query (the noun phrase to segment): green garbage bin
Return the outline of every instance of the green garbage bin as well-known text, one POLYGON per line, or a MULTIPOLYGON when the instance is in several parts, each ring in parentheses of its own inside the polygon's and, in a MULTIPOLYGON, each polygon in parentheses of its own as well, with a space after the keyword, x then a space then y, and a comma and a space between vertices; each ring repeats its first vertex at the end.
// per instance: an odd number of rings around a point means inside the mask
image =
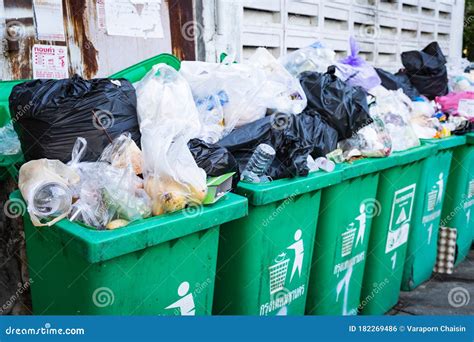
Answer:
POLYGON ((396 157, 383 158, 363 159, 350 164, 344 164, 342 183, 322 189, 320 209, 312 262, 306 309, 306 314, 325 315, 352 315, 357 314, 359 304, 366 257, 372 219, 379 214, 381 208, 375 200, 380 170, 396 166, 396 157))
POLYGON ((124 78, 128 80, 133 83, 139 81, 144 77, 146 73, 150 71, 153 66, 160 63, 165 63, 177 70, 179 70, 181 65, 179 59, 173 55, 164 53, 143 61, 125 69, 114 74, 109 77, 112 78, 124 78))
POLYGON ((338 167, 333 173, 315 172, 305 177, 278 180, 263 184, 252 184, 240 183, 236 191, 249 199, 249 216, 223 225, 221 229, 217 267, 217 274, 213 313, 219 315, 304 315, 311 260, 322 188, 339 183, 342 178, 342 169, 338 167))
POLYGON ((402 290, 409 291, 414 289, 430 278, 436 261, 438 232, 449 173, 454 148, 465 144, 466 140, 465 136, 453 136, 448 138, 438 139, 432 139, 424 140, 423 143, 429 143, 437 146, 437 152, 425 160, 422 175, 417 186, 418 195, 415 203, 407 248, 407 252, 402 281, 402 290))
MULTIPOLYGON (((210 206, 206 206, 196 211, 185 210, 135 222, 126 227, 111 231, 102 231, 90 229, 65 219, 50 227, 33 227, 27 213, 23 214, 27 246, 27 255, 30 278, 33 309, 34 314, 77 315, 211 315, 215 277, 219 230, 219 225, 247 215, 247 199, 234 194, 227 194, 225 198, 210 206)), ((11 201, 23 201, 17 190, 10 197, 11 201)))
POLYGON ((456 249, 456 265, 465 259, 468 253, 472 243, 474 224, 474 214, 473 210, 474 200, 474 134, 471 133, 466 135, 466 144, 458 147, 454 149, 450 170, 450 175, 448 180, 445 199, 442 212, 441 225, 446 227, 455 228, 457 232, 456 249))
POLYGON ((380 173, 376 199, 380 207, 380 214, 373 218, 361 294, 359 309, 362 314, 383 314, 392 308, 398 301, 404 266, 408 238, 414 207, 418 192, 418 184, 425 160, 436 151, 436 145, 423 145, 406 151, 398 152, 393 155, 397 160, 397 165, 380 173))

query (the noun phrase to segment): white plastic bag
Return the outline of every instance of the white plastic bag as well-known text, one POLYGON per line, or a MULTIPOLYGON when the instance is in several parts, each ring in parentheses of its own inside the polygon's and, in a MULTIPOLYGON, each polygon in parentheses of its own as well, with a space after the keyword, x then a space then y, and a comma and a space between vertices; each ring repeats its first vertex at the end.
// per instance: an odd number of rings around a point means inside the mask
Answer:
POLYGON ((266 113, 265 99, 261 95, 262 87, 265 81, 265 73, 252 65, 235 63, 225 64, 183 61, 181 65, 180 73, 189 83, 200 114, 200 122, 204 126, 199 137, 207 142, 214 143, 235 128, 262 118, 266 113))
POLYGON ((326 72, 328 67, 334 64, 336 55, 334 51, 326 47, 319 42, 316 42, 311 45, 297 50, 282 56, 279 58, 279 62, 295 77, 306 71, 310 71, 322 73, 326 72))
POLYGON ((197 205, 201 204, 207 194, 206 175, 205 171, 198 167, 187 145, 187 141, 180 130, 174 125, 160 125, 153 127, 146 127, 142 129, 142 147, 144 158, 145 190, 152 200, 153 211, 153 215, 160 215, 167 212, 171 212, 182 209, 190 205, 197 205))
POLYGON ((198 136, 201 130, 201 125, 199 119, 199 115, 193 99, 190 87, 184 78, 173 68, 165 64, 157 64, 152 68, 138 84, 136 89, 137 97, 137 110, 140 128, 150 126, 165 125, 172 125, 177 127, 182 131, 184 136, 189 140, 198 136))
POLYGON ((261 88, 261 97, 266 99, 265 102, 266 107, 273 110, 289 114, 299 114, 304 110, 307 104, 307 98, 298 80, 289 73, 267 49, 263 48, 258 48, 256 52, 249 58, 248 62, 263 71, 264 71, 266 79, 261 88))

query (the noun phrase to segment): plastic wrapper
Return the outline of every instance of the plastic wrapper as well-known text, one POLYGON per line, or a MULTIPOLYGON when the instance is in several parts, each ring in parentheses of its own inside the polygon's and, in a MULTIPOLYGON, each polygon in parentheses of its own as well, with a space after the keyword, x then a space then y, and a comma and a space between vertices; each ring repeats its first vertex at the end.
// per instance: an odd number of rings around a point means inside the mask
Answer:
POLYGON ((333 127, 337 132, 339 136, 339 140, 343 140, 349 138, 361 128, 372 122, 369 112, 367 101, 367 93, 360 87, 351 87, 335 76, 335 67, 330 67, 327 73, 323 74, 312 72, 306 72, 300 75, 300 81, 308 100, 308 108, 317 111, 329 126, 333 127))
POLYGON ((380 118, 383 122, 392 142, 392 151, 402 151, 414 147, 419 146, 420 142, 410 123, 412 107, 412 101, 404 94, 402 90, 394 91, 387 90, 382 87, 378 87, 376 91, 374 91, 375 99, 375 104, 370 107, 370 113, 373 118, 380 118))
POLYGON ((21 152, 21 146, 20 142, 11 122, 9 122, 4 126, 0 128, 0 155, 13 155, 17 154, 21 152))
POLYGON ((129 132, 133 140, 139 145, 140 139, 136 108, 137 104, 135 90, 129 81, 122 79, 113 80, 107 79, 98 79, 86 80, 76 75, 69 79, 54 80, 50 79, 33 80, 16 85, 12 90, 9 100, 10 111, 15 122, 26 161, 44 158, 61 160, 63 162, 69 161, 70 154, 77 137, 84 137, 88 142, 88 148, 82 160, 86 161, 96 161, 104 149, 112 140, 123 132, 129 132))
POLYGON ((279 61, 293 76, 297 77, 302 73, 306 71, 317 72, 324 73, 330 65, 334 64, 336 55, 334 51, 325 47, 321 42, 316 42, 311 45, 297 50, 280 57, 279 61))
POLYGON ((291 114, 277 113, 241 127, 235 130, 217 143, 225 148, 234 156, 238 163, 240 172, 244 170, 250 158, 258 145, 263 144, 270 145, 276 151, 276 155, 266 174, 270 179, 276 179, 307 175, 309 171, 307 164, 307 158, 310 154, 315 158, 323 156, 336 148, 338 137, 337 132, 325 122, 317 112, 307 108, 303 113, 297 115, 291 114))
POLYGON ((360 129, 355 137, 343 141, 339 143, 340 148, 347 152, 354 150, 359 151, 361 156, 368 157, 385 157, 390 155, 392 148, 392 142, 383 122, 379 117, 375 117, 373 123, 360 129))
POLYGON ((359 86, 368 91, 368 90, 381 84, 381 81, 375 69, 365 61, 362 57, 358 56, 359 48, 355 39, 351 36, 350 41, 350 55, 334 64, 336 68, 336 75, 348 84, 352 86, 359 86))
POLYGON ((391 73, 382 69, 377 68, 375 69, 381 80, 381 85, 389 90, 395 90, 402 89, 405 94, 411 99, 414 100, 420 96, 420 94, 416 88, 411 84, 409 77, 405 73, 400 71, 394 74, 391 73))
POLYGON ((420 51, 406 51, 401 54, 401 59, 410 81, 421 94, 432 100, 437 96, 442 96, 448 94, 448 79, 446 65, 446 60, 437 42, 432 42, 420 51))
POLYGON ((140 125, 140 130, 144 127, 159 125, 176 126, 188 140, 199 136, 201 129, 201 125, 198 111, 194 102, 190 87, 181 74, 171 67, 165 64, 157 64, 152 68, 138 84, 136 89, 137 97, 137 108, 140 125))

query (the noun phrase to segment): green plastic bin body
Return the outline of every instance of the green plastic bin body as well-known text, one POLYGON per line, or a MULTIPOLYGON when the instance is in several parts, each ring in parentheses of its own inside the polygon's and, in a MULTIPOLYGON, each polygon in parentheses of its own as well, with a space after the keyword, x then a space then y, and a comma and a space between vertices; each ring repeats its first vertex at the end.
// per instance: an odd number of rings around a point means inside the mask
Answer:
POLYGON ((376 199, 380 210, 379 215, 373 218, 361 294, 361 300, 359 309, 362 314, 377 315, 383 314, 392 308, 398 301, 403 272, 409 232, 415 204, 417 198, 418 184, 425 159, 434 153, 436 147, 432 145, 427 145, 400 152, 393 154, 399 165, 381 172, 378 186, 376 199))
POLYGON ((433 139, 425 140, 422 142, 436 145, 437 149, 436 153, 425 160, 419 181, 417 187, 418 195, 415 203, 407 248, 407 252, 404 269, 401 289, 407 291, 411 291, 430 278, 436 261, 437 251, 437 244, 439 227, 443 205, 454 148, 465 144, 466 139, 462 136, 455 136, 442 139, 433 139))
MULTIPOLYGON (((33 227, 28 214, 24 215, 28 262, 34 314, 61 315, 211 315, 215 277, 216 263, 220 224, 247 215, 247 199, 230 193, 226 198, 197 212, 183 211, 138 221, 126 227, 111 231, 92 230, 67 220, 62 220, 51 227, 33 227)), ((19 191, 11 195, 12 200, 20 201, 19 191)))
POLYGON ((279 180, 264 184, 246 184, 241 182, 237 189, 238 193, 247 197, 249 201, 249 215, 241 219, 222 225, 219 247, 216 284, 213 313, 217 315, 304 315, 313 247, 322 188, 338 183, 343 175, 339 168, 332 173, 316 172, 304 177, 279 180))
POLYGON ((474 134, 471 133, 466 135, 466 144, 458 147, 454 149, 450 170, 450 174, 447 185, 446 196, 443 207, 441 225, 457 229, 456 252, 456 265, 465 259, 471 246, 473 237, 474 221, 474 145, 474 134))
POLYGON ((377 159, 364 159, 344 166, 342 183, 322 189, 321 201, 318 224, 312 262, 306 309, 306 314, 325 315, 356 315, 359 306, 362 283, 372 220, 381 211, 375 200, 380 170, 394 166, 397 158, 389 157, 377 159))

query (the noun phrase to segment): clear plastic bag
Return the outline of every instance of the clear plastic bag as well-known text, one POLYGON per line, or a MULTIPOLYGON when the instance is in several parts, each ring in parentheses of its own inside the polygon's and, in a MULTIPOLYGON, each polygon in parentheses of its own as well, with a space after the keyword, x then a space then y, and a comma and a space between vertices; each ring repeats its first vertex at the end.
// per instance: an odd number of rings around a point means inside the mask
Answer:
POLYGON ((375 96, 375 103, 370 108, 370 113, 372 118, 379 117, 383 122, 392 142, 392 151, 400 151, 421 145, 420 142, 410 122, 412 114, 412 101, 405 95, 401 89, 394 91, 389 91, 382 87, 377 87, 376 92, 374 88, 371 94, 375 96))
POLYGON ((237 127, 257 120, 265 116, 267 107, 261 93, 265 80, 265 73, 252 65, 236 63, 224 64, 190 61, 182 61, 180 73, 188 82, 192 90, 193 96, 199 110, 200 120, 203 127, 199 138, 209 143, 214 143, 237 127))
POLYGON ((267 49, 263 48, 258 48, 256 52, 249 58, 248 63, 249 63, 264 71, 266 79, 264 84, 260 87, 261 95, 265 100, 265 104, 267 108, 279 112, 291 114, 299 114, 304 110, 307 104, 306 96, 298 80, 289 73, 267 49))
POLYGON ((279 62, 285 67, 287 71, 295 77, 297 77, 302 73, 306 71, 310 71, 322 73, 326 72, 328 67, 334 64, 336 55, 334 51, 326 47, 319 42, 316 42, 311 45, 297 50, 282 56, 279 58, 279 62))
POLYGON ((360 129, 357 133, 355 137, 341 141, 339 144, 340 148, 349 153, 352 150, 358 150, 361 156, 368 157, 385 157, 390 155, 392 148, 392 142, 383 122, 378 116, 373 118, 374 122, 360 129))
POLYGON ((70 219, 80 221, 88 225, 101 229, 108 227, 112 220, 124 220, 124 224, 143 218, 149 217, 151 213, 151 202, 143 187, 143 180, 135 174, 137 166, 132 162, 137 159, 137 150, 132 146, 133 141, 129 134, 123 134, 115 139, 110 145, 105 148, 98 162, 92 163, 81 163, 80 158, 83 153, 82 150, 86 148, 86 141, 80 138, 76 142, 73 151, 70 165, 78 170, 81 176, 81 181, 76 192, 78 199, 74 204, 70 219))
POLYGON ((4 126, 0 128, 0 155, 13 155, 18 154, 21 150, 21 145, 16 132, 13 127, 12 123, 10 122, 4 126))
POLYGON ((198 137, 201 130, 201 126, 198 111, 194 102, 190 87, 181 74, 171 67, 165 64, 157 64, 152 68, 138 84, 136 88, 137 98, 137 109, 140 129, 147 126, 165 125, 171 125, 179 127, 188 140, 198 137))
POLYGON ((205 171, 198 167, 187 145, 187 140, 176 126, 172 125, 162 125, 153 127, 144 127, 142 130, 142 146, 144 157, 145 190, 152 200, 152 205, 153 215, 160 215, 164 213, 176 211, 191 205, 198 205, 202 203, 207 193, 206 179, 206 175, 205 171))

